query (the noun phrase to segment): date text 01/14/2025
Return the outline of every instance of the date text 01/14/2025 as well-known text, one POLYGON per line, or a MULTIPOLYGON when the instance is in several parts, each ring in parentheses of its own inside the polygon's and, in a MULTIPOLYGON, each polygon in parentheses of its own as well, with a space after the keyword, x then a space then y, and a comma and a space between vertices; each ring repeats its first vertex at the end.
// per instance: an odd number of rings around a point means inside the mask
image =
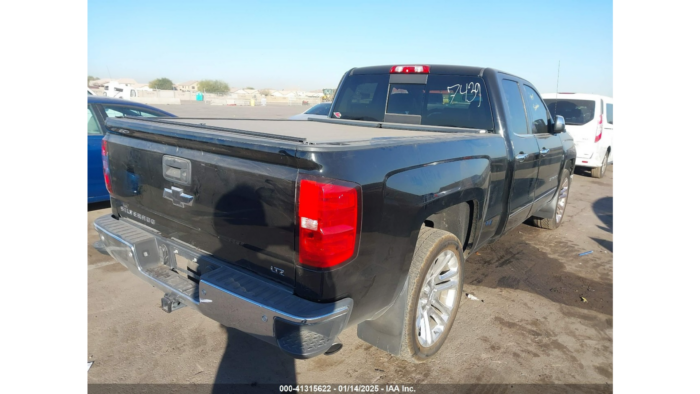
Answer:
POLYGON ((280 393, 289 393, 293 392, 300 393, 415 393, 416 389, 410 386, 388 385, 384 386, 374 385, 341 385, 337 386, 323 385, 316 385, 312 386, 280 386, 280 393))

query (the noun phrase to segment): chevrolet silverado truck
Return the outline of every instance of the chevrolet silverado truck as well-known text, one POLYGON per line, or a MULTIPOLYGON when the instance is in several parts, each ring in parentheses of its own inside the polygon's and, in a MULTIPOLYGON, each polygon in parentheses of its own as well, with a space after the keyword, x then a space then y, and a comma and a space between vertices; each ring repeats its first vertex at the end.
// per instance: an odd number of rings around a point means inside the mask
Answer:
POLYGON ((563 222, 576 156, 573 140, 566 132, 563 117, 553 119, 535 87, 525 79, 490 68, 436 65, 354 67, 342 77, 328 118, 301 121, 279 120, 187 118, 109 118, 102 148, 105 181, 111 196, 111 213, 93 222, 109 254, 137 276, 163 291, 162 308, 168 313, 186 305, 223 324, 262 339, 299 359, 335 353, 343 346, 336 338, 342 330, 355 326, 360 339, 413 363, 429 360, 443 345, 454 322, 461 301, 465 258, 529 219, 537 226, 553 230, 563 222))

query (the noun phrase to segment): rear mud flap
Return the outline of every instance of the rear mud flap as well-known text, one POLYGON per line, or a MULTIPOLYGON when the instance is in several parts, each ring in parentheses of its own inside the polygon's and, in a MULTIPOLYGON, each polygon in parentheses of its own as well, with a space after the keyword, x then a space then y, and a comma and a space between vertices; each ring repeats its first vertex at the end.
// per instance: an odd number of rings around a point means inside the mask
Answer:
POLYGON ((357 328, 357 334, 360 339, 376 347, 395 355, 401 354, 401 344, 406 328, 404 325, 407 302, 407 291, 408 279, 407 279, 399 295, 392 305, 378 318, 360 323, 357 328))
MULTIPOLYGON (((553 218, 555 214, 558 201, 559 189, 561 185, 559 185, 553 194, 550 201, 544 205, 537 211, 532 213, 531 216, 533 217, 546 219, 547 218, 553 218)), ((569 185, 573 184, 573 172, 572 170, 569 180, 569 185)))

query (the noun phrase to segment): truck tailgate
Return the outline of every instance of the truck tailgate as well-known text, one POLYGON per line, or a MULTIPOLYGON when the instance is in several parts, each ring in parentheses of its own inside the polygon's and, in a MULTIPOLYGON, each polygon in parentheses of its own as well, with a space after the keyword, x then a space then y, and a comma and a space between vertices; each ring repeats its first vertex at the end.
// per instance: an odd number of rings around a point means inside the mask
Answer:
MULTIPOLYGON (((185 140, 172 138, 159 141, 152 138, 140 138, 135 131, 130 136, 111 133, 107 136, 109 168, 112 182, 113 213, 156 230, 166 237, 182 241, 231 264, 254 271, 264 276, 290 286, 294 286, 295 186, 298 169, 284 160, 295 153, 282 150, 256 149, 254 144, 225 151, 218 145, 208 143, 210 150, 195 148, 185 140)), ((121 134, 129 134, 122 128, 121 134)))

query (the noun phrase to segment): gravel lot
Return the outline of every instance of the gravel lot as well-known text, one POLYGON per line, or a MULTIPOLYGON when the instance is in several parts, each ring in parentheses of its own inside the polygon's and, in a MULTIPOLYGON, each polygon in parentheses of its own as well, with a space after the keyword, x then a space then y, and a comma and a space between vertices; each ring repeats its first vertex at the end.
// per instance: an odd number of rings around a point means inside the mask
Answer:
MULTIPOLYGON (((612 383, 612 339, 613 325, 612 275, 613 271, 612 198, 613 167, 609 166, 605 179, 592 179, 589 173, 576 171, 564 223, 557 231, 548 231, 524 224, 468 259, 464 293, 473 294, 484 302, 463 299, 456 322, 441 353, 429 363, 417 365, 404 362, 359 340, 353 327, 339 336, 345 346, 338 354, 301 361, 293 359, 272 346, 217 323, 186 307, 169 315, 160 310, 161 292, 134 276, 108 256, 99 253, 90 246, 99 239, 91 224, 97 217, 110 213, 106 204, 88 207, 88 361, 95 361, 88 375, 88 383, 478 383, 484 384, 545 383, 612 383), (581 257, 577 256, 586 250, 594 253, 581 257)), ((274 106, 260 107, 220 107, 197 103, 160 107, 179 116, 284 118, 304 111, 309 107, 274 106)))

